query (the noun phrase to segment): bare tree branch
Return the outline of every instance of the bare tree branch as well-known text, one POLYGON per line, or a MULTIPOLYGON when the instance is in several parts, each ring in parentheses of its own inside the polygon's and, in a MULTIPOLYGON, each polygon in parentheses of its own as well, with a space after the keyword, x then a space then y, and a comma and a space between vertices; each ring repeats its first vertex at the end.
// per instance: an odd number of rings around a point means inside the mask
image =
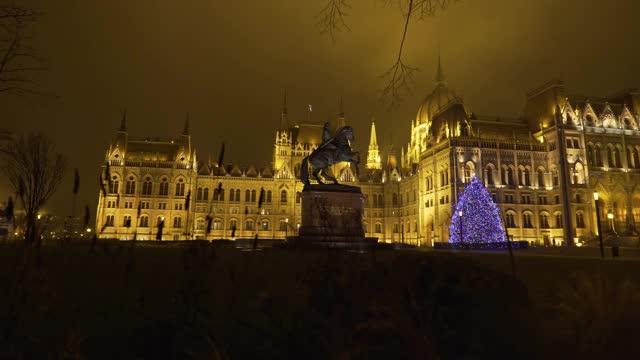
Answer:
POLYGON ((47 138, 39 134, 29 134, 14 138, 10 138, 6 144, 0 148, 0 156, 3 160, 1 170, 7 177, 10 184, 15 191, 25 211, 26 219, 25 239, 29 245, 37 239, 36 217, 39 211, 55 192, 62 179, 66 165, 66 160, 62 155, 56 152, 55 147, 47 138))
POLYGON ((386 71, 381 77, 385 81, 386 85, 381 92, 380 101, 390 110, 396 108, 400 103, 405 95, 411 94, 415 86, 414 73, 420 70, 416 67, 412 67, 405 64, 402 59, 403 50, 411 17, 416 17, 420 20, 429 17, 437 15, 438 11, 444 10, 453 2, 457 2, 461 0, 381 0, 387 5, 394 5, 399 7, 403 13, 405 18, 405 23, 398 53, 395 64, 386 71))
POLYGON ((335 38, 335 33, 345 30, 350 32, 350 29, 345 20, 347 15, 347 10, 352 8, 351 7, 346 0, 327 0, 325 7, 321 10, 317 16, 317 25, 320 29, 322 34, 328 34, 334 42, 335 38))
POLYGON ((40 93, 33 88, 34 83, 31 78, 35 72, 43 70, 42 61, 36 54, 34 50, 24 44, 24 40, 29 38, 25 35, 27 26, 37 21, 41 14, 35 10, 11 4, 0 7, 0 92, 4 93, 29 94, 36 94, 40 93))

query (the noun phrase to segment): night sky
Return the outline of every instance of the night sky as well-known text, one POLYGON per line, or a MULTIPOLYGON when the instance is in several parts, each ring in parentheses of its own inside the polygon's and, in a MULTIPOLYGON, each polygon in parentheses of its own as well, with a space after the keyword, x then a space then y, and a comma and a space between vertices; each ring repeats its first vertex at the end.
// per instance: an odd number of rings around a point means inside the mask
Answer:
MULTIPOLYGON (((391 140, 398 145, 408 142, 410 122, 423 98, 433 89, 438 52, 450 87, 463 97, 468 110, 484 115, 521 116, 526 91, 553 79, 562 79, 571 93, 602 97, 627 87, 640 87, 639 52, 638 48, 640 0, 467 0, 456 4, 439 16, 410 23, 404 59, 408 65, 418 67, 415 90, 395 111, 388 111, 376 101, 384 84, 378 77, 395 62, 404 21, 397 7, 384 7, 381 0, 352 0, 347 21, 352 31, 339 33, 333 42, 316 27, 316 17, 326 0, 182 0, 112 0, 106 1, 36 0, 24 1, 45 13, 32 30, 34 37, 31 44, 46 61, 49 70, 35 77, 39 89, 55 96, 17 96, 1 94, 2 126, 16 133, 38 130, 49 136, 70 161, 66 179, 47 209, 68 214, 74 166, 79 168, 82 182, 78 204, 97 203, 97 173, 120 122, 121 112, 127 108, 129 133, 134 136, 177 136, 181 132, 187 111, 191 116, 192 140, 201 159, 216 158, 222 141, 227 142, 225 161, 265 166, 270 162, 283 94, 286 88, 290 119, 306 120, 308 104, 313 104, 313 120, 322 122, 335 118, 342 95, 348 123, 356 128, 356 148, 366 152, 371 118, 375 116, 379 142, 384 148, 391 140)), ((5 183, 0 184, 0 202, 8 197, 9 191, 5 183)))

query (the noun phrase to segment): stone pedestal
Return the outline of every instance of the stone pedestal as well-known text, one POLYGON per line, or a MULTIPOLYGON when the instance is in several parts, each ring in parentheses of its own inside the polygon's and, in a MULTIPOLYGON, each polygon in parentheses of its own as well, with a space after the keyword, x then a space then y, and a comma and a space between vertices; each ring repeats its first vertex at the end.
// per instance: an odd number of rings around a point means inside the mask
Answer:
POLYGON ((359 247, 365 245, 372 245, 377 243, 377 238, 366 238, 363 224, 364 206, 364 196, 359 187, 329 184, 305 185, 301 195, 301 213, 302 221, 298 236, 288 238, 289 243, 300 245, 317 245, 341 247, 359 247))

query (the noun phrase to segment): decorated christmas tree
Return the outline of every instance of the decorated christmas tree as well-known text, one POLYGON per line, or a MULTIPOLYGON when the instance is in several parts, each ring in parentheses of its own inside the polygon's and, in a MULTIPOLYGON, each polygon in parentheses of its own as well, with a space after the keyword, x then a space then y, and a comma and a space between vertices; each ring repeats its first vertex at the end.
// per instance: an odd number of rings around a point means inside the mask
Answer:
POLYGON ((476 243, 499 242, 505 241, 505 234, 500 214, 500 211, 494 202, 490 194, 479 179, 474 176, 463 192, 460 196, 454 211, 451 224, 449 228, 450 234, 449 242, 456 243, 476 243))

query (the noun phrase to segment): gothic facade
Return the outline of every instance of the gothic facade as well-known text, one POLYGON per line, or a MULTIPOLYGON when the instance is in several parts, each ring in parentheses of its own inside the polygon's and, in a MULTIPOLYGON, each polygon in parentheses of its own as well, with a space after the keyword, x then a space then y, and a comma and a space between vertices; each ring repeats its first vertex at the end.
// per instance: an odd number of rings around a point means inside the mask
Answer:
MULTIPOLYGON (((369 149, 358 179, 347 164, 336 164, 331 172, 343 182, 359 186, 366 196, 363 226, 367 235, 389 242, 401 242, 424 246, 447 240, 452 211, 458 195, 474 175, 482 180, 500 208, 508 234, 515 240, 525 240, 542 245, 590 244, 597 234, 593 192, 599 192, 603 236, 607 238, 637 240, 636 224, 640 221, 640 130, 639 126, 640 95, 632 89, 607 98, 585 97, 567 94, 562 82, 553 81, 528 93, 524 115, 519 118, 498 118, 481 116, 468 111, 463 101, 447 84, 439 65, 435 87, 419 107, 407 145, 401 147, 399 162, 393 149, 382 151, 377 142, 375 124, 371 124, 369 149)), ((115 140, 106 153, 104 170, 110 177, 99 197, 96 229, 103 238, 131 239, 136 232, 138 239, 155 239, 161 223, 163 240, 252 238, 257 235, 259 239, 282 239, 297 232, 300 222, 300 193, 303 184, 298 180, 301 160, 321 144, 322 124, 289 121, 285 99, 275 137, 272 163, 264 168, 249 166, 226 166, 208 161, 198 161, 190 138, 188 122, 180 136, 174 139, 133 138, 128 135, 124 118, 115 140)), ((346 124, 342 110, 332 124, 334 130, 346 124)))

